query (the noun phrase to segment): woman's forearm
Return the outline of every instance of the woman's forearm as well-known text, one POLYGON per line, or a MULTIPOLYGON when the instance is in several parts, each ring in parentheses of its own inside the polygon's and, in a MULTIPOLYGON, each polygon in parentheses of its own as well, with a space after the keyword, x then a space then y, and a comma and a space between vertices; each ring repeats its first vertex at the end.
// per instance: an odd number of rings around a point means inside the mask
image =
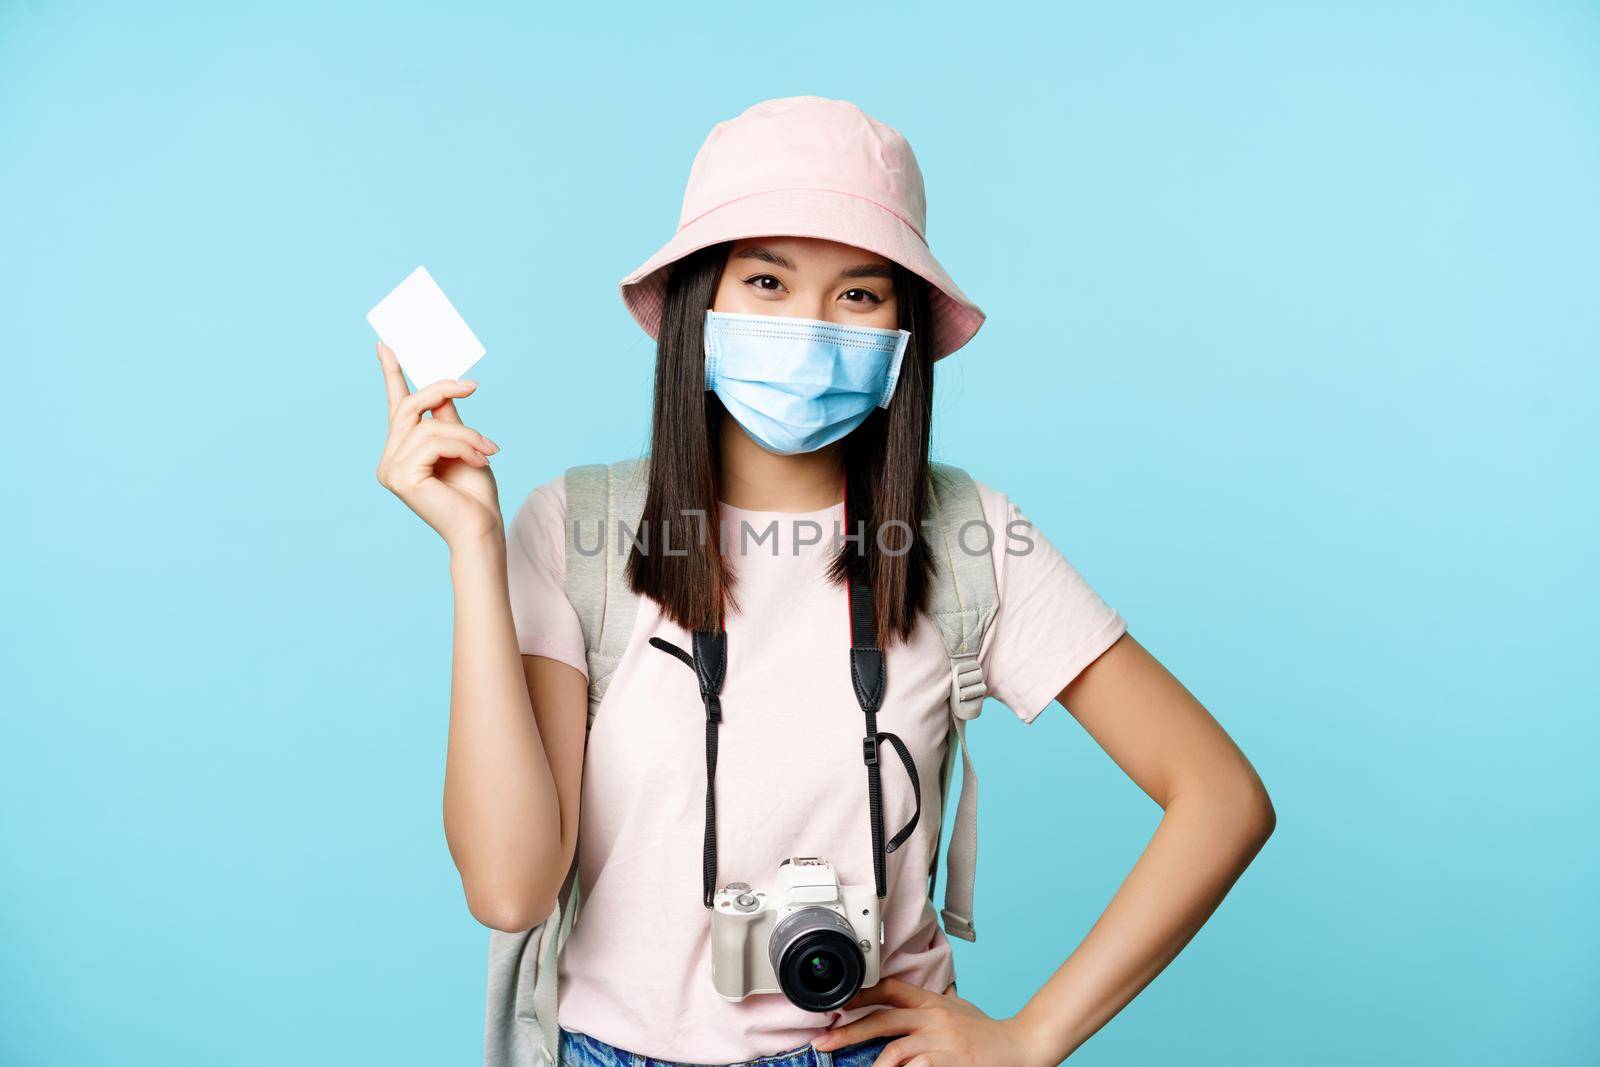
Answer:
POLYGON ((1272 805, 1253 774, 1248 782, 1224 783, 1178 795, 1169 801, 1158 829, 1134 867, 1086 938, 1014 1019, 1028 1031, 1043 1052, 1041 1062, 1060 1062, 1128 1004, 1180 951, 1207 920, 1268 838, 1275 824, 1272 805))
POLYGON ((455 609, 451 699, 444 797, 444 821, 447 843, 461 876, 470 911, 481 923, 503 930, 525 929, 546 918, 564 869, 559 795, 532 707, 508 599, 504 538, 491 535, 480 542, 454 548, 450 557, 455 609))

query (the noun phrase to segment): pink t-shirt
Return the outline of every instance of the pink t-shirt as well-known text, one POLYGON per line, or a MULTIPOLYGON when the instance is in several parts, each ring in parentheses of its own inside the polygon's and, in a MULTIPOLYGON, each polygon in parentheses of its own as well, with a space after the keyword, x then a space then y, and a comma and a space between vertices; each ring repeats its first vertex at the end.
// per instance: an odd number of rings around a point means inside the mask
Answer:
MULTIPOLYGON (((728 1003, 713 989, 709 957, 709 914, 701 898, 705 773, 704 711, 693 670, 647 642, 656 635, 689 650, 691 636, 643 598, 627 650, 597 715, 586 752, 578 851, 583 906, 559 964, 559 1024, 648 1057, 685 1062, 732 1062, 787 1051, 809 1042, 819 1030, 866 1012, 808 1013, 774 993, 728 1003)), ((717 772, 718 886, 734 880, 770 888, 782 859, 809 854, 830 859, 842 883, 871 886, 873 877, 865 771, 861 754, 864 717, 850 684, 847 597, 824 577, 843 510, 839 504, 811 513, 776 513, 724 507, 740 607, 725 618, 728 656, 717 772)), ((1035 527, 1007 527, 1022 516, 1003 494, 979 485, 999 589, 999 609, 980 654, 990 693, 1027 723, 1125 631, 1125 624, 1035 527)), ((925 804, 916 832, 888 858, 881 973, 943 992, 954 978, 950 949, 927 894, 927 871, 939 841, 939 769, 948 726, 949 660, 937 630, 924 615, 909 640, 886 650, 887 689, 877 725, 902 737, 917 762, 925 804)), ((508 544, 510 597, 521 653, 553 658, 587 673, 583 635, 564 588, 565 503, 562 477, 532 491, 512 520, 508 544)), ((902 827, 915 809, 911 785, 900 761, 885 744, 882 775, 886 836, 902 827)))

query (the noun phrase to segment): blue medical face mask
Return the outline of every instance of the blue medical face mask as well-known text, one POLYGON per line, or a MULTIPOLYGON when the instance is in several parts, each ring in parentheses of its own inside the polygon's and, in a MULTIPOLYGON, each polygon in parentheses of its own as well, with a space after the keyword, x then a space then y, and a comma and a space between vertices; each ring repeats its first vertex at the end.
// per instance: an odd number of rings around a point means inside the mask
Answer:
POLYGON ((887 407, 894 392, 901 363, 910 335, 908 331, 846 325, 802 318, 707 311, 704 332, 706 390, 713 391, 750 436, 769 452, 790 455, 813 451, 839 440, 860 425, 875 407, 887 407))

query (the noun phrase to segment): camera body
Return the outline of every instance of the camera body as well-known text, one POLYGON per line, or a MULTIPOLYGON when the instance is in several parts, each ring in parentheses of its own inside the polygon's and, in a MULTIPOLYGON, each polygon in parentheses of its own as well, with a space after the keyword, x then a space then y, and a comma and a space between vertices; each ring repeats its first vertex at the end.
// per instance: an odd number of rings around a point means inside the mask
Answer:
POLYGON ((741 882, 729 883, 714 897, 711 924, 712 981, 719 995, 734 1002, 754 994, 781 992, 802 1009, 818 1012, 834 1010, 849 1001, 860 989, 879 982, 881 929, 878 898, 872 886, 842 886, 828 861, 815 857, 794 857, 779 865, 776 889, 770 893, 741 882))

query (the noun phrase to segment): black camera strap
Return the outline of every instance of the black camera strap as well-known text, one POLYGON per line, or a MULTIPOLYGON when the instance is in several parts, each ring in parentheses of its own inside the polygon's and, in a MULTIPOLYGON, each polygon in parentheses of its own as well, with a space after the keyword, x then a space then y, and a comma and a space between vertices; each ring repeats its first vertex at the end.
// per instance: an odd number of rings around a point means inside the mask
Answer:
POLYGON ((692 656, 670 642, 654 637, 650 638, 650 644, 679 658, 695 671, 705 712, 706 791, 703 845, 703 901, 706 908, 712 907, 716 889, 717 857, 715 792, 714 788, 718 748, 718 732, 721 721, 720 691, 726 671, 726 632, 720 628, 713 630, 695 630, 692 635, 692 656))
POLYGON ((862 755, 867 771, 869 812, 876 895, 881 899, 886 895, 886 855, 896 850, 910 837, 920 818, 921 806, 920 783, 914 762, 906 746, 896 734, 877 730, 877 714, 881 707, 886 685, 885 656, 878 644, 872 588, 864 581, 852 577, 849 589, 851 639, 850 664, 853 687, 864 716, 865 732, 862 742, 862 755), (880 745, 887 740, 898 754, 911 781, 916 808, 910 820, 886 844, 884 834, 880 763, 880 745))
MULTIPOLYGON (((909 750, 898 735, 877 730, 877 718, 886 688, 885 656, 878 642, 877 623, 871 586, 860 577, 849 579, 850 665, 853 688, 866 720, 861 752, 867 769, 869 812, 876 897, 886 897, 886 856, 904 844, 919 823, 922 806, 919 775, 909 750), (882 741, 888 741, 899 756, 912 784, 916 808, 907 824, 885 843, 879 753, 882 741)), ((715 782, 718 736, 721 719, 721 688, 726 674, 727 638, 719 613, 716 627, 692 632, 692 654, 665 639, 650 637, 650 645, 675 656, 695 671, 705 712, 706 772, 705 824, 703 842, 703 905, 713 907, 717 877, 715 782)), ((848 497, 846 493, 845 522, 848 530, 848 497)))

